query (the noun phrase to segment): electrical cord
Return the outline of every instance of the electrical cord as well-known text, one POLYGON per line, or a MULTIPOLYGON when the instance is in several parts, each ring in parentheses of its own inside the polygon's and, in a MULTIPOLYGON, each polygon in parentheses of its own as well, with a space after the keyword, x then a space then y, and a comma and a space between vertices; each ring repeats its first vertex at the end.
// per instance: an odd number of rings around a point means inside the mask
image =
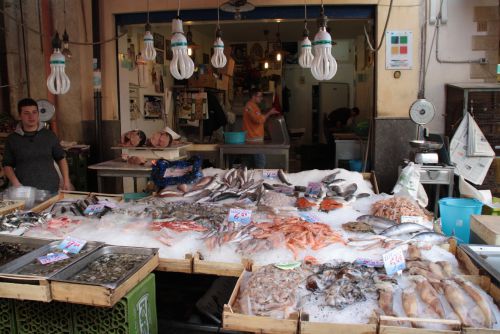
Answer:
POLYGON ((374 52, 378 52, 382 46, 384 41, 387 28, 388 24, 391 14, 393 6, 393 0, 390 0, 389 8, 388 13, 381 38, 379 45, 375 48, 373 46, 370 41, 367 30, 366 29, 366 25, 363 27, 366 40, 368 44, 369 48, 370 51, 374 52))
MULTIPOLYGON (((71 45, 99 45, 104 44, 115 41, 126 35, 129 32, 125 31, 124 32, 117 36, 103 40, 104 41, 90 42, 79 42, 69 41, 70 46, 71 45)), ((36 35, 44 36, 45 34, 36 29, 35 29, 31 27, 25 23, 21 23, 13 16, 6 12, 2 9, 0 9, 0 13, 4 15, 15 22, 17 26, 25 28, 33 33, 38 34, 36 35)), ((1 29, 4 30, 5 32, 5 29, 1 29)))
POLYGON ((443 1, 445 0, 440 0, 439 12, 438 13, 436 19, 435 31, 436 37, 436 48, 435 52, 436 60, 439 63, 450 64, 460 64, 475 63, 479 64, 482 62, 481 59, 459 60, 444 60, 439 57, 439 36, 440 28, 442 17, 442 9, 443 1))

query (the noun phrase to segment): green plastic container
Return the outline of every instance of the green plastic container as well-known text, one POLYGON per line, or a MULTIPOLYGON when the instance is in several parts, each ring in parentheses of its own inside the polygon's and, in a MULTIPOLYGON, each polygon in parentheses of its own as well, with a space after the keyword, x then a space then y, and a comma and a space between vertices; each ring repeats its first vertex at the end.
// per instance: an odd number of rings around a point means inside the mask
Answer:
POLYGON ((15 317, 14 310, 13 301, 9 299, 0 299, 0 334, 15 334, 17 333, 15 317))
POLYGON ((150 274, 123 298, 112 308, 105 308, 80 305, 73 305, 73 312, 74 334, 98 334, 102 333, 117 334, 157 334, 157 318, 156 307, 155 278, 154 274, 150 274))
POLYGON ((456 237, 459 244, 464 243, 469 243, 470 235, 470 219, 471 215, 480 215, 483 204, 476 199, 466 198, 444 198, 439 201, 439 211, 441 215, 442 229, 444 234, 448 236, 452 236, 456 237))
POLYGON ((67 303, 57 302, 43 303, 45 302, 27 301, 13 300, 14 305, 17 331, 18 334, 35 334, 46 333, 69 334, 73 334, 73 325, 71 313, 71 304, 67 303))
POLYGON ((246 133, 245 131, 240 131, 242 132, 224 132, 224 139, 226 144, 243 144, 245 143, 246 133))
MULTIPOLYGON (((482 212, 483 215, 487 215, 500 216, 500 208, 494 208, 484 204, 482 212)), ((500 198, 494 197, 492 202, 495 203, 500 203, 500 198)))

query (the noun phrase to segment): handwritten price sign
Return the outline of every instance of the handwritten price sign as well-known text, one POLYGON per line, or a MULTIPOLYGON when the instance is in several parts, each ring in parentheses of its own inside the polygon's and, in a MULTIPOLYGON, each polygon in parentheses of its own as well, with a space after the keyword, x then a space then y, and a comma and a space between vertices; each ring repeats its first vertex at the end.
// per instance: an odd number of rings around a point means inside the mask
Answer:
POLYGON ((67 259, 69 258, 69 256, 63 253, 50 253, 45 256, 39 257, 38 260, 43 265, 52 263, 67 259))
POLYGON ((278 170, 276 169, 263 169, 262 172, 263 179, 268 180, 276 180, 278 177, 278 170))
POLYGON ((243 209, 232 208, 229 212, 228 217, 228 221, 231 222, 239 223, 244 224, 249 224, 251 221, 252 211, 243 209))
POLYGON ((383 259, 384 265, 387 275, 391 276, 392 275, 401 271, 406 268, 405 259, 402 248, 398 247, 398 248, 392 250, 384 254, 383 255, 383 259))
POLYGON ((85 240, 75 238, 68 236, 59 244, 57 248, 61 250, 65 253, 71 253, 76 254, 80 252, 80 251, 85 245, 87 241, 85 240))

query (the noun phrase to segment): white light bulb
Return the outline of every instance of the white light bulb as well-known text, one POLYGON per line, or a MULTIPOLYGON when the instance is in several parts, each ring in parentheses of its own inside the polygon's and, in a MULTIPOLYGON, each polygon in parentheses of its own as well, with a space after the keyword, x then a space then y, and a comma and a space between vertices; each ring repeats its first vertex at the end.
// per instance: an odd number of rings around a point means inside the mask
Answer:
POLYGON ((182 20, 177 18, 172 21, 172 30, 173 34, 171 40, 171 45, 173 53, 173 57, 170 63, 170 72, 174 78, 180 80, 187 79, 193 75, 194 69, 194 64, 193 60, 189 57, 187 47, 187 40, 183 33, 182 24, 182 20))
POLYGON ((146 31, 144 37, 144 49, 142 53, 144 60, 149 61, 155 60, 156 58, 156 51, 154 47, 154 40, 152 35, 150 31, 146 31))
POLYGON ((312 53, 312 46, 311 42, 308 37, 309 36, 305 36, 301 43, 301 47, 299 59, 298 61, 300 66, 303 68, 311 68, 311 67, 314 57, 312 53))
POLYGON ((193 53, 193 49, 190 47, 188 47, 187 52, 188 56, 190 56, 191 57, 193 53))
POLYGON ((318 32, 315 36, 314 41, 314 58, 311 66, 311 70, 313 77, 317 80, 329 80, 333 78, 337 71, 337 63, 331 52, 332 46, 332 40, 330 34, 326 31, 324 27, 321 27, 318 32))
POLYGON ((281 52, 278 52, 276 56, 276 60, 279 61, 281 61, 282 57, 281 52))
POLYGON ((211 61, 212 65, 216 68, 222 68, 226 65, 227 61, 227 59, 223 52, 224 50, 224 44, 221 38, 217 37, 213 45, 214 51, 214 53, 211 59, 211 61))
POLYGON ((264 64, 264 68, 267 69, 269 68, 269 62, 266 60, 264 64))
POLYGON ((65 94, 69 91, 70 85, 70 81, 68 77, 65 72, 65 58, 63 54, 61 54, 60 49, 54 49, 53 53, 50 58, 50 64, 51 72, 47 80, 47 86, 49 90, 52 94, 59 95, 65 94))

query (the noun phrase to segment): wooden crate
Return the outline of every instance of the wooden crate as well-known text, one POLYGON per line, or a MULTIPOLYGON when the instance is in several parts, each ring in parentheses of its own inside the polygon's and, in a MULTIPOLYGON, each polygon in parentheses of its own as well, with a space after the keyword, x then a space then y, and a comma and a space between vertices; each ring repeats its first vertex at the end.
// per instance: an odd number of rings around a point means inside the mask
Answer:
POLYGON ((500 216, 486 215, 473 215, 470 219, 470 223, 471 235, 473 234, 479 238, 480 240, 489 245, 500 245, 500 216))
POLYGON ((156 271, 174 272, 185 273, 189 273, 189 274, 193 273, 193 256, 190 254, 186 254, 184 259, 176 259, 160 258, 158 268, 157 266, 156 271))
POLYGON ((287 319, 275 319, 270 317, 258 316, 252 316, 234 312, 233 310, 245 272, 244 270, 240 276, 232 293, 228 304, 224 305, 223 316, 223 328, 227 330, 232 330, 248 332, 272 334, 286 334, 297 333, 299 328, 299 314, 294 314, 287 319))
POLYGON ((54 281, 50 281, 50 290, 53 300, 58 301, 95 306, 112 307, 130 291, 153 271, 159 264, 159 257, 157 252, 156 255, 152 258, 140 269, 115 289, 110 289, 103 286, 83 284, 84 283, 74 283, 54 281))
POLYGON ((211 275, 226 276, 239 277, 245 268, 250 269, 252 266, 252 261, 247 259, 242 259, 242 263, 230 263, 224 262, 208 261, 202 260, 200 254, 198 253, 194 255, 193 264, 193 274, 206 274, 211 275))
POLYGON ((25 206, 25 201, 21 200, 8 200, 14 202, 13 204, 0 208, 0 215, 5 215, 12 212, 16 210, 23 210, 25 206))
POLYGON ((369 324, 356 324, 334 323, 313 322, 308 320, 308 315, 301 312, 299 328, 300 327, 299 333, 304 334, 329 334, 333 333, 338 334, 373 334, 377 333, 377 323, 369 324))
POLYGON ((45 278, 30 276, 19 275, 1 274, 0 277, 0 298, 38 301, 45 302, 50 302, 52 299, 49 281, 45 278))
POLYGON ((92 192, 68 191, 60 191, 58 194, 44 202, 32 208, 31 211, 39 213, 49 208, 53 205, 59 201, 64 200, 69 200, 73 199, 75 200, 82 199, 86 198, 91 195, 95 195, 98 199, 119 202, 123 201, 123 195, 117 194, 94 193, 92 192))
POLYGON ((368 172, 362 173, 364 181, 365 180, 367 180, 371 182, 373 188, 373 192, 376 194, 378 194, 380 193, 376 176, 375 171, 371 171, 373 172, 368 172))

